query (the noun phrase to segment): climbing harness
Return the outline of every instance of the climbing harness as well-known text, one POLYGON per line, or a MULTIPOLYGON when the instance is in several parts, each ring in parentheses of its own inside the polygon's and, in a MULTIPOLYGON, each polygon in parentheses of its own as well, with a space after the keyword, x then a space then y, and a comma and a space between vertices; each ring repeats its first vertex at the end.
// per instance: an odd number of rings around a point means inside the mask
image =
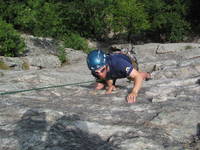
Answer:
POLYGON ((44 87, 36 88, 34 88, 22 90, 10 91, 5 92, 1 92, 0 95, 7 95, 19 93, 28 92, 29 91, 40 90, 52 88, 65 87, 65 86, 78 85, 89 83, 94 82, 94 80, 90 81, 89 81, 74 83, 60 85, 48 86, 44 87))

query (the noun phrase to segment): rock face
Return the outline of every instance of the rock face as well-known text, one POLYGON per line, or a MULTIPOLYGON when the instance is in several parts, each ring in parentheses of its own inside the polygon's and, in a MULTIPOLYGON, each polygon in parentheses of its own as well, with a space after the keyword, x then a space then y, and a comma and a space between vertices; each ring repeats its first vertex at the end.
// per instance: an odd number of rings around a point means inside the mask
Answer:
POLYGON ((58 51, 56 46, 56 42, 53 39, 49 38, 40 38, 29 35, 22 35, 23 39, 24 38, 26 46, 26 50, 25 56, 17 58, 9 57, 0 57, 0 62, 2 62, 11 69, 14 70, 30 70, 28 69, 35 70, 45 68, 57 68, 61 66, 61 63, 58 57, 57 56, 58 51))
POLYGON ((200 45, 191 43, 175 44, 158 44, 150 44, 133 46, 129 45, 116 45, 122 48, 127 48, 133 51, 138 59, 140 70, 152 72, 152 80, 144 81, 143 86, 138 96, 137 103, 129 104, 124 100, 134 84, 125 79, 117 80, 118 89, 110 95, 105 95, 105 90, 96 91, 92 90, 94 84, 93 82, 77 85, 72 85, 69 83, 75 83, 89 81, 93 80, 87 67, 85 59, 87 56, 79 52, 68 50, 70 60, 71 64, 60 68, 36 70, 18 71, 1 71, 0 89, 1 93, 8 91, 12 91, 57 85, 70 84, 67 86, 38 90, 27 91, 19 93, 3 95, 0 96, 0 149, 3 150, 94 150, 188 150, 192 149, 197 150, 200 148, 200 93, 200 45))

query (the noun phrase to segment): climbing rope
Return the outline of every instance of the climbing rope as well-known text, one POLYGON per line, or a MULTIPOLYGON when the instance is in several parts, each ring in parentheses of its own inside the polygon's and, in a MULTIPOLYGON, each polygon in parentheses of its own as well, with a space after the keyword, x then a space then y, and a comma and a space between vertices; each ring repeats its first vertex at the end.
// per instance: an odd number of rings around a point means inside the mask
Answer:
POLYGON ((10 91, 0 93, 0 95, 7 95, 19 93, 28 92, 29 91, 40 90, 52 88, 65 87, 65 86, 78 85, 89 83, 90 83, 95 81, 85 81, 87 82, 82 82, 74 83, 59 85, 49 86, 37 88, 34 88, 22 90, 10 91))

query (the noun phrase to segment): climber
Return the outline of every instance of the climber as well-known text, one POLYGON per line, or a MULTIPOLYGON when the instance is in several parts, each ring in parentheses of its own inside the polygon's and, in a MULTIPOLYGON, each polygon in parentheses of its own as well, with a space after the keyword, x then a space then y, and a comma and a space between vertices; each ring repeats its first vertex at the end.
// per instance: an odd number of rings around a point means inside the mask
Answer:
POLYGON ((106 92, 106 94, 111 94, 116 88, 115 83, 116 79, 122 78, 126 78, 130 79, 134 81, 134 86, 130 93, 129 93, 127 97, 127 101, 128 103, 132 103, 136 102, 136 98, 140 89, 142 85, 143 80, 149 79, 150 78, 150 74, 145 72, 141 72, 137 71, 133 65, 130 58, 126 55, 122 53, 106 54, 103 51, 99 50, 93 50, 88 54, 87 59, 88 68, 90 69, 93 76, 96 77, 96 85, 95 89, 98 90, 102 89, 106 86, 108 86, 106 92))

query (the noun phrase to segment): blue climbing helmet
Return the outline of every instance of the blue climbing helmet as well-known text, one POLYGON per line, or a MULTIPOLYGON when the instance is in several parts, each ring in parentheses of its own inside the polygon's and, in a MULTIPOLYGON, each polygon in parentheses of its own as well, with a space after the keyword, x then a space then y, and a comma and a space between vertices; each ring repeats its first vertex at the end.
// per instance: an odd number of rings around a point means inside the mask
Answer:
POLYGON ((94 71, 102 67, 107 64, 106 56, 107 58, 107 56, 103 51, 99 50, 94 50, 90 52, 87 57, 87 62, 88 68, 92 71, 94 71))

